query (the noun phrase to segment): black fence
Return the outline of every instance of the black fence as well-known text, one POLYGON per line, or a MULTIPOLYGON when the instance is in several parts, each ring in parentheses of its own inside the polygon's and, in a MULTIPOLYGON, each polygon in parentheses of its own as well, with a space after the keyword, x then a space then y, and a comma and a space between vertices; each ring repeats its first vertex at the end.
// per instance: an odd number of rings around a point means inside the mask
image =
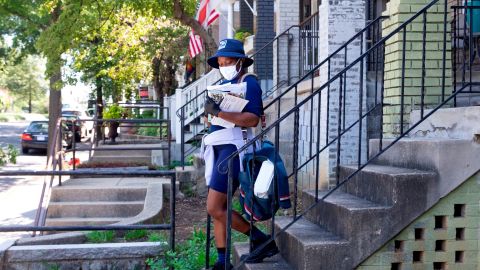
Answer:
MULTIPOLYGON (((120 176, 124 177, 139 176, 162 177, 170 178, 170 192, 169 197, 170 222, 165 224, 150 224, 128 225, 100 225, 78 226, 45 226, 45 221, 42 217, 39 222, 35 222, 34 226, 0 226, 0 232, 33 232, 34 237, 36 232, 59 231, 76 231, 107 230, 135 230, 139 229, 160 230, 170 230, 170 241, 169 246, 173 251, 175 247, 175 210, 176 176, 175 171, 134 171, 124 172, 116 170, 101 170, 89 169, 91 170, 73 171, 54 171, 50 170, 36 171, 28 171, 24 170, 14 171, 0 171, 0 177, 19 176, 50 176, 51 178, 58 177, 59 185, 61 184, 61 176, 120 176)), ((41 207, 37 212, 37 217, 41 211, 43 212, 41 207)), ((52 186, 52 182, 50 182, 50 187, 52 186)))
MULTIPOLYGON (((127 151, 150 150, 164 150, 168 152, 167 164, 170 165, 171 135, 168 109, 154 105, 143 105, 139 108, 157 108, 159 119, 77 119, 69 120, 61 118, 57 119, 53 134, 50 134, 51 140, 48 151, 47 162, 45 170, 34 171, 30 170, 0 171, 0 177, 25 176, 44 176, 40 199, 37 208, 33 226, 0 226, 0 232, 32 232, 32 236, 36 236, 37 232, 56 231, 79 231, 102 230, 134 230, 139 229, 170 230, 170 247, 173 251, 175 244, 175 211, 176 177, 175 171, 169 170, 132 170, 126 171, 111 169, 89 169, 75 170, 75 161, 76 151, 127 151), (62 176, 77 177, 83 176, 96 177, 111 176, 134 177, 165 177, 170 179, 170 196, 169 200, 170 222, 163 224, 114 225, 68 226, 45 226, 50 194, 56 179, 60 187, 62 184, 62 176), (163 130, 158 137, 159 141, 166 143, 166 146, 156 147, 127 147, 119 145, 114 145, 107 148, 96 147, 100 140, 95 127, 91 135, 89 147, 76 148, 76 133, 80 130, 76 124, 93 122, 95 126, 113 122, 124 123, 137 127, 148 126, 163 130), (67 170, 63 167, 65 154, 70 152, 73 154, 73 170, 67 170), (68 144, 67 140, 71 140, 71 149, 64 149, 68 144), (70 136, 64 136, 70 131, 70 136)), ((136 106, 130 104, 127 106, 136 106)))

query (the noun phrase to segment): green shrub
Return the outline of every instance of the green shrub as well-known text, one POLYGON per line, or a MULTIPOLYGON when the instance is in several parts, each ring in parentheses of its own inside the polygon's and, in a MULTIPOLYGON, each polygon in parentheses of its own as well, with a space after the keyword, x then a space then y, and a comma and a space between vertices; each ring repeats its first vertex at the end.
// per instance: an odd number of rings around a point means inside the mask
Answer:
POLYGON ((109 106, 108 106, 103 113, 103 118, 106 119, 118 119, 122 118, 124 111, 124 109, 117 104, 113 104, 109 106))
POLYGON ((145 136, 160 137, 160 131, 162 132, 161 136, 164 138, 167 137, 167 126, 166 128, 164 124, 162 128, 161 123, 144 123, 138 128, 137 133, 138 135, 145 136))
POLYGON ((149 232, 147 237, 147 241, 150 242, 161 242, 167 244, 168 242, 168 236, 163 232, 149 232))
POLYGON ((8 122, 9 120, 9 118, 3 115, 0 115, 0 122, 8 122))
POLYGON ((16 114, 14 115, 13 116, 14 120, 18 121, 22 121, 26 119, 25 117, 21 115, 16 114))
POLYGON ((126 241, 129 241, 138 240, 146 237, 148 232, 144 229, 139 229, 141 230, 132 230, 127 232, 124 237, 126 241))
POLYGON ((141 115, 142 119, 155 119, 155 114, 154 110, 145 110, 143 111, 142 111, 141 115))
POLYGON ((244 42, 247 37, 253 35, 246 29, 241 28, 237 30, 234 36, 234 38, 240 41, 244 42))
POLYGON ((8 163, 16 164, 18 155, 19 154, 18 150, 12 145, 10 144, 5 148, 0 147, 0 166, 3 166, 7 164, 8 163))
MULTIPOLYGON (((170 250, 165 253, 165 257, 151 258, 146 260, 147 265, 153 270, 165 270, 172 266, 174 269, 195 270, 204 268, 206 260, 206 254, 205 250, 206 240, 206 235, 203 231, 195 229, 191 237, 186 241, 178 245, 175 251, 170 250)), ((213 247, 213 241, 210 243, 212 244, 210 254, 210 262, 215 262, 217 256, 216 251, 213 247)))
POLYGON ((113 231, 91 231, 93 232, 89 232, 86 236, 87 240, 87 242, 92 243, 105 243, 112 242, 112 241, 115 237, 115 232, 113 231))

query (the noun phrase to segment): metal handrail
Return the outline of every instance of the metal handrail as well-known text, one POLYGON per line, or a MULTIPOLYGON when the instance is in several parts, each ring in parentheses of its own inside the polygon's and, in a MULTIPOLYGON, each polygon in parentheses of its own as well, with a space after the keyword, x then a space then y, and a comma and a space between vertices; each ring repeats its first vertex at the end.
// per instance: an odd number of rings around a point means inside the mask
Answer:
MULTIPOLYGON (((360 111, 359 119, 353 124, 347 128, 345 126, 345 120, 342 121, 342 110, 345 110, 345 102, 342 103, 342 88, 345 84, 346 73, 356 65, 360 63, 360 92, 363 88, 363 62, 376 50, 381 49, 381 46, 385 46, 387 40, 403 31, 403 59, 405 59, 406 47, 406 27, 421 15, 424 15, 423 18, 424 29, 423 34, 423 54, 425 54, 426 34, 426 11, 440 1, 438 0, 433 0, 419 11, 364 52, 355 60, 347 65, 339 72, 327 80, 327 82, 315 90, 313 86, 313 74, 324 62, 318 65, 295 83, 289 87, 287 91, 297 88, 300 83, 309 77, 312 79, 312 85, 311 94, 281 116, 273 123, 238 150, 227 158, 229 179, 228 183, 227 200, 228 211, 227 220, 227 259, 230 254, 232 214, 232 196, 233 178, 232 171, 234 159, 242 152, 257 144, 269 132, 275 128, 275 146, 278 153, 279 131, 279 124, 292 115, 295 119, 294 126, 294 153, 293 170, 295 174, 294 209, 294 219, 278 232, 274 234, 275 236, 257 249, 262 249, 277 236, 289 228, 302 217, 305 213, 309 211, 351 179, 369 164, 370 164, 382 154, 426 119, 439 109, 443 107, 456 97, 461 92, 467 88, 466 84, 461 90, 452 93, 452 95, 445 99, 445 78, 443 79, 442 102, 434 108, 429 113, 425 114, 423 109, 425 106, 424 99, 425 93, 424 88, 426 83, 422 80, 422 90, 421 95, 422 99, 420 120, 405 131, 403 127, 404 101, 404 84, 402 83, 401 88, 402 92, 401 96, 400 121, 400 135, 385 148, 382 144, 383 137, 380 138, 380 151, 364 163, 361 162, 362 119, 368 115, 363 113, 363 106, 361 98, 359 103, 360 111), (318 195, 318 176, 316 183, 316 188, 315 203, 307 207, 302 214, 297 215, 296 211, 297 203, 297 175, 299 170, 298 163, 298 137, 299 115, 301 107, 309 102, 313 102, 313 98, 318 98, 321 105, 321 94, 326 88, 329 94, 329 88, 331 84, 338 80, 340 81, 339 100, 339 105, 337 119, 337 135, 330 143, 337 142, 337 167, 336 171, 337 183, 336 187, 320 198, 318 195), (340 140, 355 124, 359 124, 358 166, 356 171, 344 178, 340 181, 339 177, 340 157, 340 140)), ((320 150, 320 134, 317 132, 317 148, 316 153, 317 157, 326 147, 320 150)), ((382 85, 381 100, 377 105, 381 105, 383 113, 383 106, 385 106, 382 85)), ((446 23, 448 2, 445 0, 444 18, 446 23)), ((445 26, 444 33, 444 49, 445 51, 447 41, 446 36, 447 31, 445 26)), ((444 71, 446 67, 446 59, 444 51, 443 63, 444 71)), ((318 175, 318 165, 319 159, 317 158, 317 177, 318 175)), ((405 71, 405 65, 404 63, 401 70, 405 71)), ((245 262, 243 260, 237 266, 241 265, 245 262)), ((404 81, 404 71, 401 79, 404 81)), ((425 64, 422 69, 425 73, 425 64)), ((272 229, 274 221, 272 217, 272 229)), ((274 190, 276 185, 274 180, 274 190)), ((226 264, 230 262, 228 258, 226 264)), ((381 134, 383 133, 383 124, 381 134)))
MULTIPOLYGON (((46 210, 47 206, 45 203, 45 196, 49 197, 51 192, 52 187, 54 178, 52 176, 48 184, 46 176, 44 178, 42 189, 39 201, 35 215, 34 222, 34 226, 42 226, 45 224, 46 214, 46 210)), ((61 119, 57 118, 49 150, 49 156, 47 157, 47 161, 45 169, 49 169, 56 170, 58 163, 57 155, 61 155, 57 149, 58 145, 58 136, 60 136, 60 145, 62 139, 60 134, 61 128, 61 119)), ((36 231, 33 231, 32 237, 36 235, 36 231)))
MULTIPOLYGON (((329 64, 332 58, 342 51, 347 49, 350 44, 363 35, 382 20, 388 18, 388 16, 381 16, 367 23, 367 25, 354 35, 319 64, 315 66, 313 70, 318 70, 322 65, 329 64)), ((185 143, 184 138, 185 138, 184 129, 183 130, 184 124, 185 114, 184 110, 191 102, 196 102, 199 97, 205 95, 206 89, 198 94, 184 105, 177 110, 177 115, 180 119, 180 124, 182 127, 180 137, 181 135, 181 159, 181 163, 184 164, 185 157, 183 144, 185 143)), ((263 50, 283 36, 288 34, 291 29, 295 28, 299 28, 305 25, 318 16, 318 11, 310 16, 301 23, 297 25, 293 25, 288 28, 278 35, 273 39, 268 42, 252 55, 252 57, 263 50)), ((276 103, 291 91, 295 89, 296 92, 298 88, 290 87, 284 91, 276 96, 265 105, 263 109, 265 111, 276 103)), ((267 91, 267 93, 263 98, 267 98, 274 94, 281 87, 289 83, 282 81, 276 85, 276 89, 267 91)), ((306 78, 312 73, 308 72, 300 81, 302 81, 306 78)), ((297 101, 295 97, 295 106, 297 101)))
POLYGON ((330 62, 333 57, 337 56, 337 54, 346 49, 350 44, 367 31, 374 25, 382 20, 389 18, 388 16, 381 16, 370 22, 361 30, 357 33, 351 38, 338 48, 331 54, 317 65, 310 71, 301 78, 294 84, 289 87, 283 92, 277 96, 271 101, 266 105, 264 106, 264 110, 266 110, 287 94, 292 90, 295 89, 295 85, 297 85, 301 82, 305 80, 310 76, 312 76, 314 72, 324 65, 330 62))
POLYGON ((44 170, 40 171, 32 170, 10 171, 0 171, 0 177, 13 176, 51 176, 52 178, 56 176, 90 176, 94 175, 101 176, 145 176, 166 177, 170 178, 170 206, 170 222, 166 224, 150 224, 128 225, 95 225, 73 226, 45 226, 41 225, 27 226, 22 225, 12 226, 0 226, 0 232, 19 232, 38 231, 42 232, 51 231, 79 231, 102 230, 135 230, 140 229, 163 230, 170 230, 170 249, 175 250, 175 226, 176 222, 175 218, 176 206, 175 200, 176 186, 176 172, 171 170, 165 171, 132 171, 126 172, 115 170, 104 170, 88 169, 80 171, 66 171, 44 170))
MULTIPOLYGON (((65 153, 72 152, 73 154, 73 170, 76 170, 76 152, 81 151, 127 151, 150 150, 167 150, 167 164, 170 165, 171 163, 171 122, 169 118, 169 114, 167 113, 167 118, 159 119, 93 119, 84 119, 64 120, 72 122, 73 141, 72 148, 64 151, 65 153), (150 147, 146 148, 138 147, 125 147, 117 146, 106 148, 101 148, 95 147, 95 141, 93 140, 89 143, 91 143, 90 147, 84 148, 77 148, 76 144, 74 128, 77 122, 94 122, 95 124, 100 123, 104 124, 106 123, 115 122, 131 124, 138 124, 136 125, 133 126, 140 127, 155 127, 157 126, 139 125, 140 124, 158 124, 158 128, 160 128, 159 137, 161 142, 167 141, 167 147, 150 147), (162 128, 166 128, 166 132, 164 136, 162 128)), ((127 127, 131 127, 134 125, 126 126, 127 127)))
MULTIPOLYGON (((256 55, 264 50, 269 46, 271 45, 280 38, 287 34, 291 29, 300 27, 306 23, 312 18, 317 15, 318 15, 318 11, 307 18, 301 23, 297 25, 293 25, 289 27, 281 33, 276 36, 251 55, 249 56, 252 58, 256 56, 256 55)), ((181 109, 185 107, 194 100, 205 93, 206 89, 205 90, 198 94, 186 103, 176 111, 176 113, 179 118, 181 117, 180 113, 181 109)), ((216 83, 218 83, 223 79, 219 79, 221 80, 216 81, 216 83)))

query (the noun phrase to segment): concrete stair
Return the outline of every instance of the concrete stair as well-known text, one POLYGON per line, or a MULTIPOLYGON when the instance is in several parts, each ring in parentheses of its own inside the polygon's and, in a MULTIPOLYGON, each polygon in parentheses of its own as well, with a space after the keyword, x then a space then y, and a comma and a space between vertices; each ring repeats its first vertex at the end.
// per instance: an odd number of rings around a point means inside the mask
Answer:
POLYGON ((111 224, 119 222, 123 219, 134 217, 144 210, 145 198, 147 191, 147 187, 112 187, 72 186, 63 186, 61 187, 55 187, 52 191, 51 201, 48 207, 46 225, 51 226, 86 225, 98 225, 111 224))
MULTIPOLYGON (((281 263, 283 259, 290 268, 285 269, 352 269, 360 263, 429 207, 425 195, 429 183, 435 180, 436 174, 431 172, 384 165, 369 165, 352 178, 342 189, 335 192, 319 203, 301 219, 295 223, 279 236, 276 240, 281 252, 280 258, 272 258, 270 263, 281 263)), ((315 203, 315 191, 303 191, 302 196, 302 202, 305 209, 315 203)), ((276 221, 276 231, 283 228, 293 219, 288 217, 278 217, 276 221)), ((343 177, 347 176, 356 171, 355 167, 343 166, 340 171, 343 177)), ((261 264, 256 264, 244 269, 263 269, 261 264)), ((325 195, 324 191, 319 193, 319 198, 325 195)), ((240 250, 236 250, 234 254, 239 254, 240 250)))
POLYGON ((109 145, 100 145, 99 148, 103 150, 98 150, 94 151, 90 161, 95 162, 123 162, 140 163, 151 164, 152 160, 153 150, 147 150, 144 148, 153 147, 160 147, 165 145, 159 144, 129 144, 109 145), (134 150, 108 150, 109 148, 113 148, 115 147, 126 147, 130 148, 135 147, 141 148, 134 150))
POLYGON ((118 155, 121 153, 118 153, 114 156, 109 156, 102 153, 103 154, 93 155, 90 161, 95 162, 123 162, 127 161, 130 163, 135 163, 150 164, 151 162, 151 156, 140 155, 136 154, 135 155, 131 154, 127 156, 123 155, 118 155))
MULTIPOLYGON (((285 269, 354 269, 419 216, 460 185, 467 179, 480 170, 480 145, 479 138, 480 127, 479 123, 480 107, 450 108, 440 110, 418 126, 417 130, 382 153, 375 161, 358 172, 342 187, 320 202, 300 219, 277 237, 276 241, 281 253, 267 260, 266 265, 279 265, 285 269)), ((303 210, 315 203, 315 192, 306 190, 301 195, 303 210)), ((357 166, 340 166, 341 179, 345 179, 357 171, 357 166)), ((369 156, 373 157, 381 151, 379 140, 370 140, 369 156)), ((276 230, 284 228, 293 218, 279 217, 275 223, 276 230)), ((234 254, 236 258, 249 250, 236 244, 234 254)), ((261 264, 242 265, 243 269, 267 269, 261 264)), ((383 139, 382 149, 391 144, 393 140, 383 139)), ((419 112, 413 112, 411 118, 414 124, 419 112)), ((319 198, 326 193, 320 191, 319 198)))
POLYGON ((101 187, 67 186, 63 186, 54 188, 51 197, 51 202, 55 202, 70 201, 74 202, 91 201, 120 201, 118 200, 127 201, 135 201, 142 200, 146 195, 147 189, 144 187, 137 187, 133 186, 127 187, 109 187, 108 189, 101 187))
POLYGON ((63 217, 128 217, 136 215, 143 209, 144 201, 119 202, 117 201, 112 202, 92 201, 88 202, 54 202, 49 204, 48 217, 52 218, 63 217))
POLYGON ((47 218, 46 222, 46 226, 73 226, 96 225, 104 225, 113 224, 118 222, 122 220, 121 218, 102 218, 72 217, 68 217, 66 218, 62 217, 60 218, 47 218))

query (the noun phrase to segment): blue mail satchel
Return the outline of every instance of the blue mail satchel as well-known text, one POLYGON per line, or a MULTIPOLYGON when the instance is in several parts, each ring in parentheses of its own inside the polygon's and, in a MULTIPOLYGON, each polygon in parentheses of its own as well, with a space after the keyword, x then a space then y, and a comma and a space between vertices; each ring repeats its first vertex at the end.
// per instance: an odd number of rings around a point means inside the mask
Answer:
POLYGON ((270 219, 276 213, 279 208, 287 209, 291 207, 289 194, 288 176, 283 162, 280 156, 276 151, 272 142, 265 140, 261 143, 261 148, 256 150, 255 153, 246 153, 242 161, 244 170, 239 176, 240 186, 240 202, 244 213, 249 220, 252 217, 254 221, 262 221, 270 219), (274 175, 269 188, 267 196, 257 197, 254 193, 254 185, 263 162, 268 160, 274 164, 274 175))

